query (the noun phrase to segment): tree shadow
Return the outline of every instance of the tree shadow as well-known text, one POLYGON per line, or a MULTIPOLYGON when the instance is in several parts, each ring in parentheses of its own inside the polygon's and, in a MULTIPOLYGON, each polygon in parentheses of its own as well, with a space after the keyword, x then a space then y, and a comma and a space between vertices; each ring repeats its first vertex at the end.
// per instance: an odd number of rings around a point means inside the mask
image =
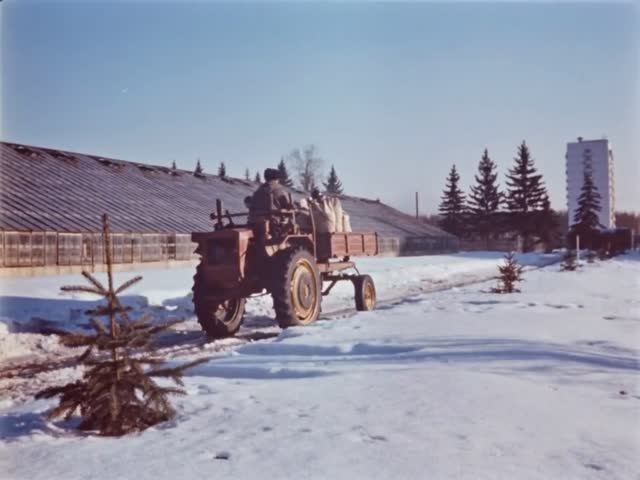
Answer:
POLYGON ((70 436, 86 436, 89 434, 76 430, 80 419, 76 418, 65 421, 52 422, 47 420, 44 413, 25 412, 27 413, 11 413, 0 416, 0 440, 4 440, 8 442, 14 441, 24 436, 45 435, 55 437, 70 436))

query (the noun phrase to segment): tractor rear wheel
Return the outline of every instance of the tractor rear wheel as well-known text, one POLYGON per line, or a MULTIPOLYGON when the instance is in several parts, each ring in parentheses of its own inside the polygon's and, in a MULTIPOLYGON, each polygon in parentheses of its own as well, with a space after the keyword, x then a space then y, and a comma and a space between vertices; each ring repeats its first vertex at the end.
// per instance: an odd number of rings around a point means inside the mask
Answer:
POLYGON ((221 302, 213 302, 207 299, 207 288, 201 270, 199 265, 194 276, 193 295, 194 311, 201 326, 210 338, 222 338, 234 335, 239 329, 242 323, 245 304, 245 298, 237 298, 231 299, 221 302))
POLYGON ((353 278, 353 282, 355 291, 355 296, 356 310, 361 311, 370 311, 375 308, 376 300, 376 292, 373 280, 369 275, 359 275, 353 278))
POLYGON ((322 295, 320 274, 314 257, 306 249, 295 249, 282 252, 275 258, 274 275, 271 288, 276 318, 280 327, 285 328, 290 326, 307 325, 316 320, 319 314, 322 295))

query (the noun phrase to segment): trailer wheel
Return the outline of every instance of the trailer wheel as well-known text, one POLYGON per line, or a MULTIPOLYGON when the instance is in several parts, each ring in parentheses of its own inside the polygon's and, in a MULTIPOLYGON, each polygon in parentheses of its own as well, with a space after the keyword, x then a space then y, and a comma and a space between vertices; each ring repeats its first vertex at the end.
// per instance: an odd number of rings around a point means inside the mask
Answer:
POLYGON ((374 310, 376 302, 376 292, 373 280, 369 275, 359 275, 354 277, 353 281, 355 292, 355 298, 356 310, 361 311, 369 311, 374 310))
POLYGON ((314 257, 306 249, 296 249, 282 252, 275 258, 274 275, 271 288, 274 308, 279 326, 283 328, 300 325, 307 325, 316 320, 319 314, 322 294, 320 274, 314 257))
POLYGON ((240 298, 230 299, 223 302, 211 302, 206 299, 207 288, 201 273, 201 266, 198 266, 194 277, 193 294, 194 311, 202 328, 210 338, 222 338, 234 335, 239 329, 242 323, 245 304, 245 298, 240 298))

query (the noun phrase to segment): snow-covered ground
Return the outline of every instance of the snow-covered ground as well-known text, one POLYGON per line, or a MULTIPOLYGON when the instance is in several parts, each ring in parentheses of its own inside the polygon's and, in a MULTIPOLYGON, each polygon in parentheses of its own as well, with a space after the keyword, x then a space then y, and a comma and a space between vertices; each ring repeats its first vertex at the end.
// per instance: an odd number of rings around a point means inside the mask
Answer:
MULTIPOLYGON (((207 363, 190 370, 185 379, 189 395, 175 399, 179 414, 173 422, 117 440, 80 435, 63 424, 45 421, 41 414, 55 402, 5 400, 0 412, 0 477, 10 479, 149 478, 327 478, 350 479, 429 478, 520 479, 577 478, 640 479, 640 256, 627 256, 586 266, 579 272, 560 272, 557 265, 526 273, 521 294, 503 295, 486 293, 494 282, 462 285, 494 273, 499 254, 461 254, 456 256, 373 259, 358 263, 361 270, 374 275, 382 302, 379 310, 320 321, 308 327, 288 329, 277 336, 219 352, 207 363)), ((33 317, 52 318, 55 324, 77 325, 83 321, 61 302, 87 302, 84 298, 59 297, 51 288, 53 279, 25 279, 23 285, 3 285, 1 294, 12 298, 2 312, 8 337, 24 326, 33 326, 33 317), (28 302, 42 298, 37 315, 28 302)), ((131 300, 179 316, 187 313, 191 272, 164 274, 150 274, 131 300)), ((340 310, 352 301, 349 288, 331 294, 322 311, 340 310)), ((269 302, 263 298, 251 302, 248 321, 260 326, 269 302)), ((536 265, 546 260, 531 255, 523 260, 536 265)), ((197 354, 190 350, 176 358, 179 363, 197 354)), ((70 372, 59 371, 56 378, 63 382, 70 372)))
MULTIPOLYGON (((84 313, 100 302, 92 295, 61 292, 60 286, 86 284, 85 280, 79 275, 0 279, 0 362, 61 351, 56 340, 36 333, 66 329, 89 329, 89 322, 84 313)), ((383 301, 425 291, 444 288, 455 284, 473 282, 496 274, 496 265, 502 262, 502 254, 495 252, 475 252, 462 254, 415 257, 358 259, 357 264, 362 273, 371 273, 376 283, 379 300, 383 301)), ((134 307, 138 313, 149 313, 158 320, 179 319, 188 321, 179 327, 180 330, 199 330, 192 312, 191 289, 195 267, 169 269, 147 269, 135 272, 116 272, 114 281, 119 284, 136 275, 143 275, 143 281, 126 291, 123 302, 134 307)), ((247 307, 246 325, 249 330, 259 327, 271 327, 271 331, 279 332, 274 326, 272 305, 269 295, 249 300, 247 307)), ((353 286, 340 282, 323 301, 323 311, 334 313, 353 305, 353 286)), ((520 255, 520 261, 526 265, 536 266, 557 260, 557 256, 520 255)), ((96 277, 106 283, 106 274, 96 273, 96 277)))

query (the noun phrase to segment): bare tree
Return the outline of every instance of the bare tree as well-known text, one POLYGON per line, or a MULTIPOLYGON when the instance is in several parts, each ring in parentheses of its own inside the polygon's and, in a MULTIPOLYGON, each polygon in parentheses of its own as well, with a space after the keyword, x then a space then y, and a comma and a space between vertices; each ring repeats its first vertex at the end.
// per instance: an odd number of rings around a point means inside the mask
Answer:
POLYGON ((302 150, 298 149, 294 149, 288 156, 288 161, 296 175, 300 186, 305 192, 311 192, 313 188, 317 185, 318 181, 321 177, 323 162, 322 158, 318 155, 315 145, 309 145, 302 150))

